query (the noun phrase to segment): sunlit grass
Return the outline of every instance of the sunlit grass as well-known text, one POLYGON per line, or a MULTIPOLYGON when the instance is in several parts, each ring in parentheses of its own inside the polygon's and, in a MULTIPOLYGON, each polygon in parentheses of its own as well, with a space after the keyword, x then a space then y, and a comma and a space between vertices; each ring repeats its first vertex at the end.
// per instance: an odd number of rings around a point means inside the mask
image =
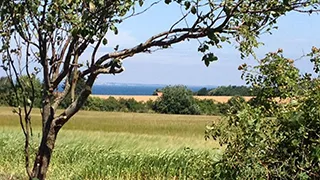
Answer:
MULTIPOLYGON (((209 116, 193 116, 149 114, 97 112, 81 111, 74 118, 70 120, 59 134, 49 174, 49 179, 168 179, 179 179, 188 178, 195 179, 209 172, 210 164, 216 156, 218 145, 215 141, 204 141, 204 134, 205 126, 213 121, 217 121, 219 117, 209 116)), ((24 174, 23 143, 23 136, 19 126, 17 115, 12 114, 11 108, 0 107, 0 178, 2 174, 18 176, 24 174)), ((39 141, 41 120, 40 120, 39 109, 35 109, 32 117, 34 130, 33 143, 35 148, 39 141)))

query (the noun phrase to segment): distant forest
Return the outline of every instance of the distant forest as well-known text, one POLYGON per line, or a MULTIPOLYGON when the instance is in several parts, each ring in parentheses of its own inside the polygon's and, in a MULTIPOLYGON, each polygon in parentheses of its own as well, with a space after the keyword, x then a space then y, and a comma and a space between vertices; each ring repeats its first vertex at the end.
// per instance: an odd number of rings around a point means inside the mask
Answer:
POLYGON ((244 86, 234 86, 228 85, 230 86, 221 86, 212 89, 202 88, 194 93, 194 95, 201 96, 254 96, 255 94, 254 90, 252 90, 252 87, 244 86))
MULTIPOLYGON (((193 91, 193 95, 200 96, 255 96, 256 94, 253 88, 252 87, 244 86, 240 86, 231 85, 227 86, 219 86, 215 88, 207 89, 209 88, 204 87, 197 91, 193 91)), ((153 95, 157 95, 159 93, 157 92, 162 92, 162 89, 156 89, 153 94, 153 95)))

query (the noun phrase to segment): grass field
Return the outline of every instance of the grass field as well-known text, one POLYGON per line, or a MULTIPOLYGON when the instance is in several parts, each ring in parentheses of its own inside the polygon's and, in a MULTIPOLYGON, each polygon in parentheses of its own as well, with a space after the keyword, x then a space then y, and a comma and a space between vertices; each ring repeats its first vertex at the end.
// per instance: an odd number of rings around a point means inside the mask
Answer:
MULTIPOLYGON (((218 117, 208 116, 167 115, 153 114, 124 113, 81 111, 65 125, 58 138, 49 173, 49 179, 187 179, 198 179, 202 177, 207 177, 211 167, 211 163, 216 160, 220 150, 216 141, 204 141, 204 133, 206 125, 218 120, 218 117)), ((0 107, 0 179, 12 177, 18 178, 24 176, 23 143, 22 133, 19 127, 17 116, 11 113, 12 109, 5 107, 0 107)), ((40 123, 39 108, 33 112, 33 125, 34 129, 33 146, 37 145, 39 138, 40 123)))

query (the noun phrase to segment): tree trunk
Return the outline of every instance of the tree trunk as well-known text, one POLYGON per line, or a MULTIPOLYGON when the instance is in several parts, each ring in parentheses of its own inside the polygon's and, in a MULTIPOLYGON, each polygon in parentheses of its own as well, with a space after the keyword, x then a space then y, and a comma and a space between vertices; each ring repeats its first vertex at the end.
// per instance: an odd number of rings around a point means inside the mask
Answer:
POLYGON ((56 126, 52 123, 50 123, 50 127, 47 132, 46 130, 44 133, 36 156, 32 173, 32 178, 36 178, 40 180, 44 180, 46 177, 46 173, 47 173, 52 154, 54 147, 56 139, 59 129, 54 127, 56 126))
POLYGON ((53 127, 52 126, 47 134, 42 137, 41 143, 38 150, 35 161, 33 169, 33 178, 38 178, 36 179, 42 180, 46 178, 46 174, 48 170, 48 167, 50 162, 56 139, 57 135, 58 132, 55 131, 53 127))
POLYGON ((35 160, 32 172, 32 177, 29 179, 35 178, 41 180, 45 180, 52 154, 56 140, 58 132, 62 127, 83 105, 91 93, 91 88, 96 77, 96 75, 90 75, 86 83, 86 85, 77 99, 72 103, 70 105, 61 115, 55 118, 54 119, 55 111, 51 105, 49 96, 46 96, 43 106, 42 115, 42 119, 43 125, 42 130, 42 137, 41 141, 35 160))

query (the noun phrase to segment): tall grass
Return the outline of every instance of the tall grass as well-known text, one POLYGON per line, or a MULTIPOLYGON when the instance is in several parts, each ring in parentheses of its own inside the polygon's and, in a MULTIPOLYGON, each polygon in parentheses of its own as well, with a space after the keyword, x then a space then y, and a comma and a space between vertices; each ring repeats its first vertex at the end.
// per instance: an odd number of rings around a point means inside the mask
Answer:
MULTIPOLYGON (((212 150, 218 147, 217 143, 213 141, 205 141, 203 137, 205 125, 209 122, 216 119, 215 117, 197 116, 183 116, 147 114, 119 113, 85 112, 81 112, 66 125, 59 135, 48 175, 49 179, 193 179, 210 178, 211 163, 216 160, 220 149, 212 150)), ((10 113, 10 109, 6 108, 0 108, 0 180, 3 174, 7 178, 11 176, 17 178, 25 176, 23 152, 23 136, 21 131, 18 126, 18 122, 15 116, 10 113)), ((37 146, 40 136, 40 116, 34 115, 33 120, 35 130, 32 142, 34 148, 37 146)), ((33 156, 36 149, 33 149, 33 156)))

